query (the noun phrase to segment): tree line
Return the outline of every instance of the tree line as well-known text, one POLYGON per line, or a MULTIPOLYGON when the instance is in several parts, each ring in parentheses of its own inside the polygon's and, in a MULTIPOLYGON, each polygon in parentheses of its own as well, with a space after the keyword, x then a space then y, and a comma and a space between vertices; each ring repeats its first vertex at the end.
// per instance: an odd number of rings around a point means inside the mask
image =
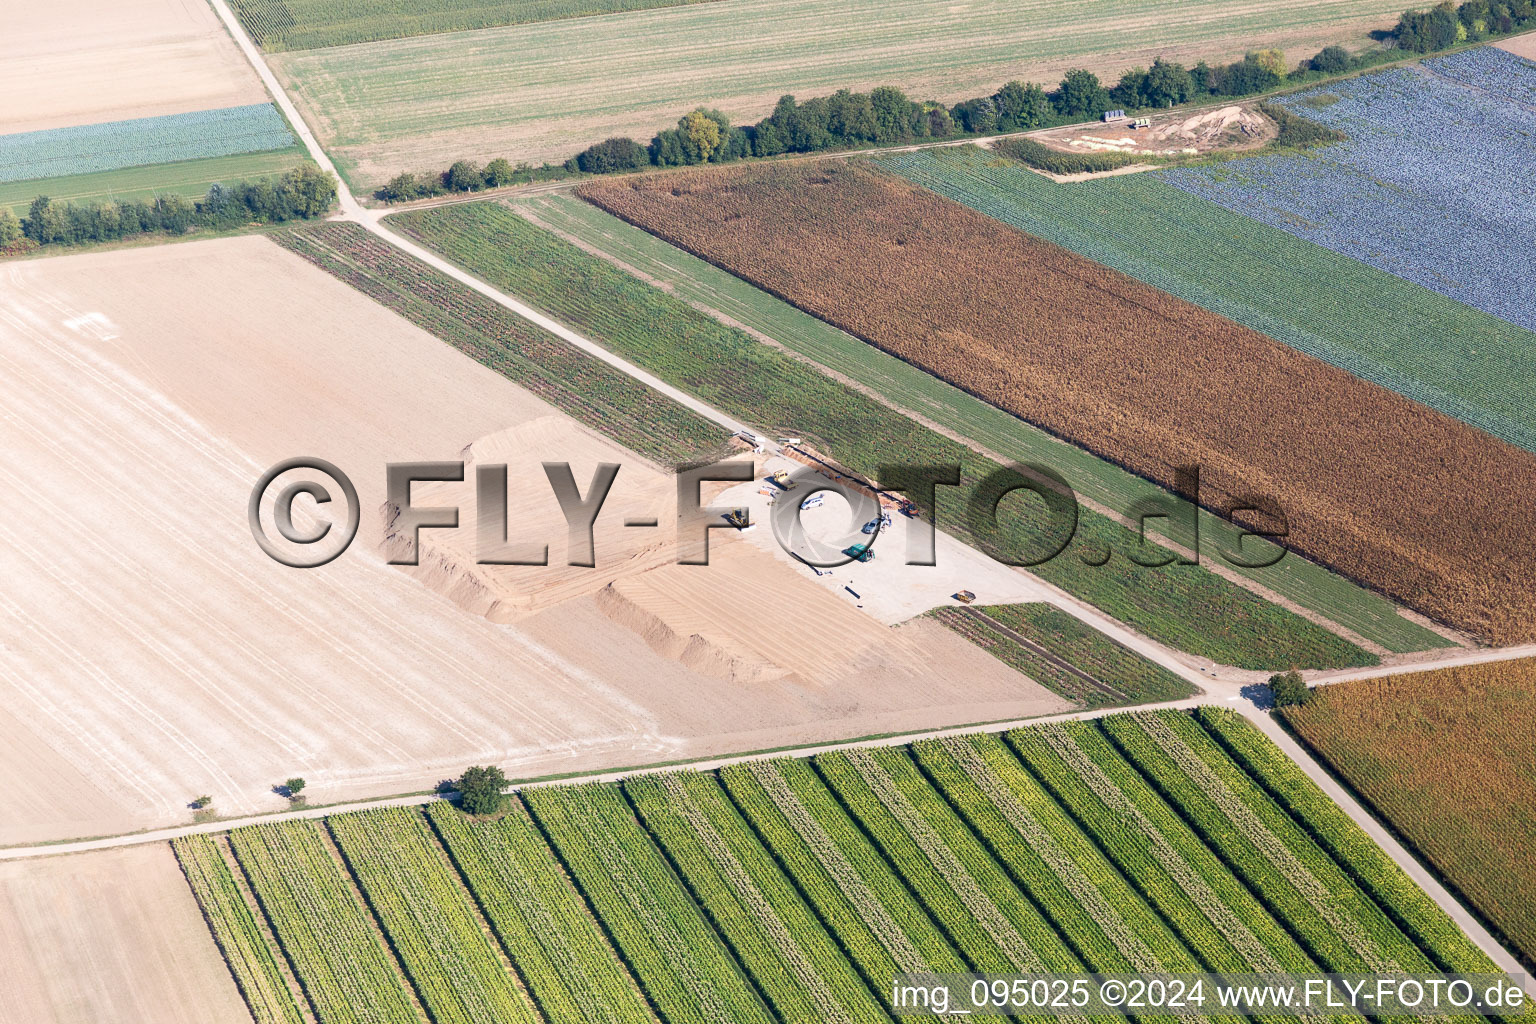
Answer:
POLYGON ((1398 47, 1412 52, 1425 53, 1447 48, 1462 42, 1476 41, 1498 34, 1505 34, 1536 25, 1536 3, 1531 0, 1491 3, 1487 0, 1468 0, 1458 6, 1448 0, 1430 10, 1405 12, 1392 33, 1398 47))
POLYGON ((164 194, 145 200, 70 202, 39 195, 30 205, 27 216, 19 219, 8 209, 0 209, 0 253, 48 245, 73 245, 110 241, 147 233, 183 234, 195 227, 226 229, 252 223, 272 223, 317 217, 331 209, 338 188, 334 175, 305 164, 275 176, 230 184, 214 183, 201 199, 194 200, 178 194, 164 194))
MULTIPOLYGON (((1191 67, 1159 58, 1149 67, 1131 68, 1111 86, 1086 69, 1069 70, 1055 88, 1011 80, 994 93, 947 105, 934 100, 916 101, 894 86, 880 86, 866 93, 846 89, 799 103, 792 94, 781 97, 771 114, 754 124, 734 125, 722 111, 700 106, 654 136, 647 146, 630 137, 612 137, 582 150, 563 165, 512 166, 503 158, 481 167, 463 160, 441 174, 402 173, 374 194, 392 202, 580 174, 607 174, 647 168, 730 162, 740 159, 1033 130, 1092 119, 1115 107, 1134 112, 1164 108, 1215 97, 1242 97, 1364 68, 1393 59, 1391 48, 1355 54, 1336 44, 1289 68, 1282 50, 1258 49, 1231 63, 1212 65, 1202 60, 1191 67)), ((1380 33, 1400 50, 1423 53, 1536 25, 1536 0, 1469 0, 1458 7, 1448 1, 1429 11, 1407 11, 1390 33, 1380 33)))

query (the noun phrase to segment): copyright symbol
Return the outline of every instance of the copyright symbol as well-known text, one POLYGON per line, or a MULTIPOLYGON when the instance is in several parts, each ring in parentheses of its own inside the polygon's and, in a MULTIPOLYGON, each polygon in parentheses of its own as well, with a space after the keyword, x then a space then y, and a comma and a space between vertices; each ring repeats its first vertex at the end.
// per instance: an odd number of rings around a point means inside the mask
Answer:
POLYGON ((1116 980, 1108 980, 1101 987, 1101 1001, 1106 1006, 1112 1007, 1121 1005, 1126 1000, 1126 987, 1124 983, 1116 980))
MULTIPOLYGON (((354 485, 344 472, 326 460, 310 457, 299 457, 286 460, 269 468, 255 484, 248 505, 248 521, 254 538, 263 551, 275 561, 293 568, 313 568, 327 564, 346 550, 356 535, 360 522, 360 504, 354 485), (345 524, 324 551, 306 557, 280 545, 268 534, 261 520, 261 510, 267 493, 281 476, 295 470, 308 470, 328 476, 341 491, 347 511, 345 524)), ((317 519, 309 529, 302 529, 293 522, 293 503, 300 494, 307 495, 318 505, 331 502, 331 493, 323 484, 307 479, 298 479, 287 483, 277 490, 272 506, 272 518, 278 534, 292 546, 310 549, 330 535, 334 523, 317 519)))

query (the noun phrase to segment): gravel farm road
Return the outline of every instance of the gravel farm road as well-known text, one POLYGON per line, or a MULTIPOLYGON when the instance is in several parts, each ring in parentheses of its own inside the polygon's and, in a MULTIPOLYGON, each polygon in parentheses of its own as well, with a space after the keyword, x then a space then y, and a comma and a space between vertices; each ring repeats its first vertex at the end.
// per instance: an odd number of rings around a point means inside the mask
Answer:
MULTIPOLYGON (((1332 798, 1485 950, 1501 970, 1514 974, 1524 973, 1518 962, 1461 903, 1264 710, 1251 701, 1243 685, 1253 673, 1197 670, 1175 652, 1132 632, 1099 611, 1061 594, 1054 604, 1201 688, 1201 696, 1145 708, 1190 708, 1204 704, 1227 705, 1243 713, 1290 756, 1332 798)), ((337 175, 340 215, 513 312, 730 431, 758 438, 775 455, 779 448, 755 430, 641 369, 516 299, 492 287, 388 229, 380 222, 384 212, 364 208, 352 193, 225 0, 209 0, 226 27, 300 137, 316 165, 337 175)), ((83 841, 0 849, 0 861, 55 855, 168 840, 177 836, 224 831, 246 824, 298 818, 317 818, 355 810, 419 804, 431 799, 417 795, 298 810, 246 819, 231 819, 83 841)), ((703 771, 766 756, 804 756, 857 746, 899 745, 919 740, 982 730, 999 732, 1029 724, 1103 716, 1123 709, 1107 709, 862 741, 838 742, 771 754, 752 754, 693 762, 689 766, 703 771)), ((1317 674, 1311 681, 1324 684, 1536 655, 1536 645, 1509 648, 1460 650, 1446 657, 1403 665, 1317 674)), ((616 781, 629 776, 671 770, 677 766, 660 766, 584 776, 584 781, 616 781)), ((1526 990, 1536 997, 1536 981, 1526 979, 1526 990)), ((557 784, 564 779, 530 783, 524 786, 557 784)))

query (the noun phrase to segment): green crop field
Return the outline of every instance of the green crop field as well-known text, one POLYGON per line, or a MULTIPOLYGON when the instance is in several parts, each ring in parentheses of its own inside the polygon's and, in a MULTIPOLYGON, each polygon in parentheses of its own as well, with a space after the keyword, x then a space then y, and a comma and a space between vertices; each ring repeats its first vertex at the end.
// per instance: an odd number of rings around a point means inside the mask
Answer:
POLYGON ((1331 43, 1366 46, 1368 30, 1389 27, 1402 10, 1390 0, 1321 0, 1303 5, 1275 1, 1214 7, 1203 0, 980 0, 960 6, 944 0, 731 0, 712 3, 276 54, 270 62, 329 151, 358 187, 375 187, 402 170, 442 169, 458 158, 562 161, 586 146, 612 135, 632 135, 644 142, 700 103, 718 107, 737 121, 756 120, 783 94, 812 95, 891 84, 919 98, 959 99, 993 92, 1011 78, 1054 83, 1070 67, 1083 66, 1112 77, 1158 53, 1184 62, 1230 60, 1259 44, 1284 48, 1291 63, 1331 43))
POLYGON ((515 4, 502 0, 387 0, 381 3, 364 0, 233 0, 233 9, 256 43, 269 52, 318 48, 428 34, 452 32, 633 11, 715 0, 519 0, 515 4))
MULTIPOLYGON (((967 448, 773 348, 530 223, 500 204, 479 202, 405 212, 388 222, 494 285, 504 288, 665 380, 770 433, 800 435, 854 471, 873 477, 881 465, 932 464, 964 465, 964 487, 941 489, 940 525, 961 531, 968 492, 999 467, 967 448)), ((1310 621, 1197 566, 1144 567, 1123 556, 1090 566, 1093 552, 1125 552, 1141 544, 1138 536, 1104 515, 1082 511, 1072 551, 1033 568, 1037 574, 1167 644, 1224 663, 1259 669, 1370 663, 1374 656, 1310 621)), ((1051 528, 1042 502, 1001 520, 1000 528, 1014 551, 1040 551, 1051 528)))
POLYGON ((67 201, 126 200, 143 199, 167 192, 200 199, 214 182, 229 183, 277 175, 287 170, 310 162, 302 146, 295 146, 288 149, 208 158, 51 178, 0 183, 0 207, 8 207, 19 216, 24 216, 32 200, 40 195, 67 201))
POLYGON ((1190 696, 1195 691, 1184 679, 1124 647, 1064 611, 1046 603, 962 608, 942 607, 929 613, 941 623, 1053 691, 1091 708, 1168 701, 1190 696))
POLYGON ((1266 334, 1293 347, 1530 450, 1536 451, 1536 334, 1413 283, 1231 211, 1144 173, 1059 185, 1014 163, 969 146, 882 158, 880 165, 936 192, 1266 334))
MULTIPOLYGON (((841 331, 738 278, 583 201, 562 194, 516 200, 516 209, 533 220, 636 269, 649 280, 665 283, 683 299, 719 313, 834 372, 866 386, 900 408, 911 411, 964 438, 976 448, 1019 463, 1051 466, 1084 498, 1115 511, 1130 510, 1139 499, 1166 493, 1150 482, 1078 448, 1063 443, 1018 418, 841 331)), ((1400 615, 1389 601, 1293 554, 1268 568, 1234 570, 1303 607, 1316 612, 1396 654, 1449 646, 1449 640, 1400 615)), ((1203 514, 1200 527, 1208 545, 1230 534, 1230 528, 1214 516, 1203 514)), ((1148 531, 1160 533, 1160 520, 1150 520, 1148 531)))
MULTIPOLYGON (((234 830, 234 872, 218 837, 187 837, 174 845, 193 892, 259 1023, 309 1019, 292 1001, 281 964, 291 963, 316 1022, 535 1021, 551 1024, 745 1024, 890 1021, 893 978, 899 973, 1274 972, 1493 972, 1493 964, 1295 764, 1237 712, 1203 707, 1198 713, 1150 712, 795 758, 762 759, 718 770, 639 774, 621 782, 536 786, 509 797, 501 813, 477 820, 448 803, 360 812, 234 830)), ((1201 1019, 1226 1024, 1235 1019, 1208 1012, 1201 1019)))
POLYGON ((279 965, 280 955, 273 951, 222 852, 220 840, 204 835, 192 835, 172 840, 173 849, 218 946, 257 1024, 301 1024, 303 1017, 279 965))

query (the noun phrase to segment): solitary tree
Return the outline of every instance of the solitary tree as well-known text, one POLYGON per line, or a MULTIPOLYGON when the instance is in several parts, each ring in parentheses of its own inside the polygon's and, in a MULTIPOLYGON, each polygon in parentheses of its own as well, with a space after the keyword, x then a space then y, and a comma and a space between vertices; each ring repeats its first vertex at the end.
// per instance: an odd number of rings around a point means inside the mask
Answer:
POLYGON ((212 802, 214 798, 210 795, 200 795, 192 799, 191 806, 194 810, 202 810, 208 807, 212 802))
POLYGON ((502 771, 494 766, 473 766, 466 769, 459 783, 462 809, 473 815, 486 815, 494 813, 502 807, 503 791, 509 782, 502 771))
POLYGON ((301 777, 293 777, 286 780, 283 787, 286 791, 290 799, 297 799, 306 786, 306 781, 301 777))
POLYGON ((1284 673, 1274 675, 1268 680, 1277 706, 1297 706, 1307 704, 1312 697, 1313 691, 1308 688, 1300 673, 1294 670, 1284 673))

